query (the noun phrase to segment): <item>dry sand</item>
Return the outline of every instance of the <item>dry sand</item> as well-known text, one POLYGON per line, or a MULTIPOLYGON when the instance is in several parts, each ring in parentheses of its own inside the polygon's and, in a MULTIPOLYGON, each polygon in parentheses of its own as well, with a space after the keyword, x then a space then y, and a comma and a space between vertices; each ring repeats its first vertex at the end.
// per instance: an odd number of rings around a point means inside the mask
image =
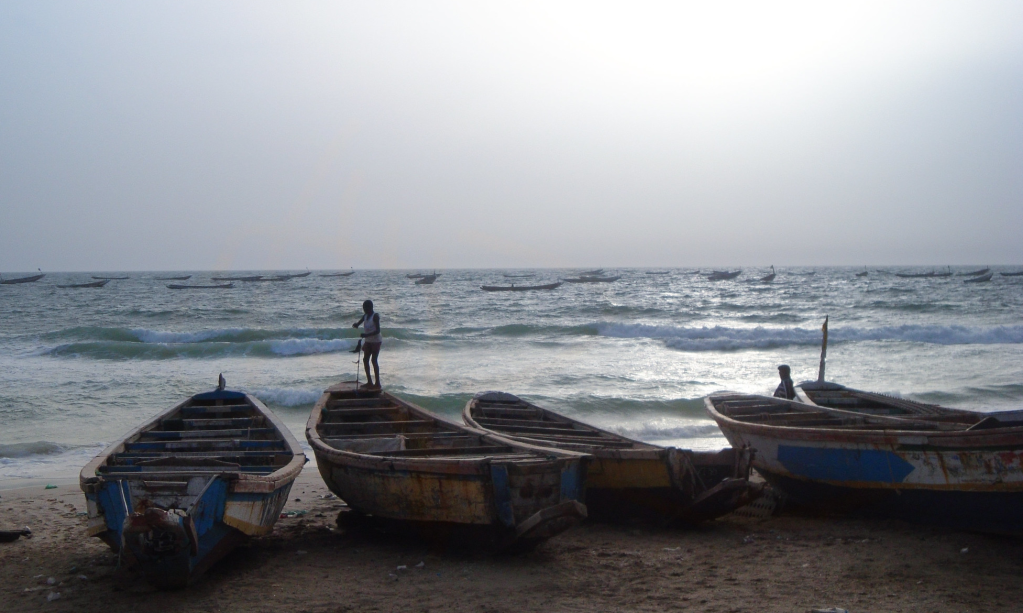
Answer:
POLYGON ((842 607, 853 613, 1023 611, 1023 541, 915 526, 896 521, 811 518, 784 516, 758 523, 731 517, 691 530, 663 528, 646 524, 616 525, 584 524, 528 553, 513 556, 433 549, 419 541, 390 537, 365 529, 340 530, 333 524, 342 502, 330 497, 315 471, 306 469, 293 491, 287 510, 308 510, 307 516, 281 519, 272 535, 251 541, 217 564, 197 585, 183 591, 159 592, 148 586, 136 571, 117 567, 117 556, 97 539, 85 537, 84 498, 74 484, 49 490, 38 487, 0 491, 0 530, 30 526, 35 536, 0 546, 0 611, 73 611, 77 613, 133 611, 474 611, 497 612, 550 611, 649 611, 802 612, 821 607, 842 607))

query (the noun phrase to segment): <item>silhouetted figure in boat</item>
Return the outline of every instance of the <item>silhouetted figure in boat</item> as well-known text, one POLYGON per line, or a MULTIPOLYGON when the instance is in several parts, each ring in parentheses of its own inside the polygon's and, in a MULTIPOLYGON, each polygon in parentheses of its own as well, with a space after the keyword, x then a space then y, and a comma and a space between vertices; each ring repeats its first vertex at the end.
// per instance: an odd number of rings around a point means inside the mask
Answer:
POLYGON ((382 337, 380 331, 380 321, 379 314, 373 311, 373 303, 370 299, 363 302, 364 315, 351 327, 356 328, 363 324, 364 332, 360 335, 362 339, 364 355, 363 359, 368 381, 367 388, 381 389, 378 361, 377 359, 382 345, 382 337), (370 374, 370 366, 372 362, 373 373, 376 382, 370 374))
POLYGON ((796 396, 795 391, 795 387, 790 375, 790 367, 787 365, 780 365, 778 368, 781 382, 776 389, 773 395, 775 397, 784 398, 792 401, 796 396))

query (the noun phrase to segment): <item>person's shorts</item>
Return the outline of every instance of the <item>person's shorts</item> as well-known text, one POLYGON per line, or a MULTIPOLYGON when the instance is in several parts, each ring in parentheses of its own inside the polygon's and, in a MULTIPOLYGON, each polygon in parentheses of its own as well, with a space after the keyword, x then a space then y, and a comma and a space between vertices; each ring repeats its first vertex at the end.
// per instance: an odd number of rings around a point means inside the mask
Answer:
POLYGON ((379 353, 380 349, 382 345, 382 342, 364 342, 363 348, 365 353, 370 353, 374 354, 379 353))

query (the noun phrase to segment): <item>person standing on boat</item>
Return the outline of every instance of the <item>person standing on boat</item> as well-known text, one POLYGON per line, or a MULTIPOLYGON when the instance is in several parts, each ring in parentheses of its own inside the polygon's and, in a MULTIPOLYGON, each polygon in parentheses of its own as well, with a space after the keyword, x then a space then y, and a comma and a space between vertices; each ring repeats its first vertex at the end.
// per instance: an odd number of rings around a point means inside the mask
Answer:
POLYGON ((374 306, 372 300, 365 300, 363 304, 364 316, 351 326, 356 329, 362 324, 364 331, 360 334, 363 344, 365 372, 368 380, 367 387, 381 389, 379 368, 377 359, 382 345, 382 337, 380 331, 380 321, 379 314, 374 311, 374 306), (370 375, 370 366, 371 362, 376 382, 370 375))
POLYGON ((796 395, 794 389, 795 387, 790 375, 790 366, 782 364, 778 368, 781 381, 772 396, 791 400, 795 399, 796 395))

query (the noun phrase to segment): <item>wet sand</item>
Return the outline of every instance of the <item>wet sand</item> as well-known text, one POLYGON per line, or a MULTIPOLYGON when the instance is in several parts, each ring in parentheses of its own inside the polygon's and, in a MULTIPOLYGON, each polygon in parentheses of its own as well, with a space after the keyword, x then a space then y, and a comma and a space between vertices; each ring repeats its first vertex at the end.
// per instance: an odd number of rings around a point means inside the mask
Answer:
POLYGON ((853 613, 890 611, 965 612, 1020 611, 1023 600, 1023 541, 917 526, 895 521, 782 516, 763 521, 729 518, 690 530, 640 524, 620 525, 584 524, 526 554, 506 555, 439 549, 419 541, 380 534, 368 528, 338 529, 334 520, 344 504, 329 495, 314 469, 304 471, 293 491, 286 511, 308 511, 305 515, 281 519, 272 535, 251 541, 223 560, 190 589, 168 592, 155 591, 134 570, 118 567, 118 557, 97 539, 85 537, 84 498, 75 484, 0 491, 0 529, 31 527, 34 537, 0 545, 0 610, 105 613, 124 611, 402 611, 475 611, 498 612, 547 611, 644 611, 799 612, 838 606, 853 613))

